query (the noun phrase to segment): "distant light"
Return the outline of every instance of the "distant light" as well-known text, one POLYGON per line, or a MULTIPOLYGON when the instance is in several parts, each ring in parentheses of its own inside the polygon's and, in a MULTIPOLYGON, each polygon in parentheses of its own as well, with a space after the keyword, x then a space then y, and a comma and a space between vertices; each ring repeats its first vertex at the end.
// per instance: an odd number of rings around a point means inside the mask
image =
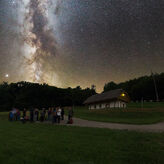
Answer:
POLYGON ((125 93, 122 93, 121 96, 124 97, 125 97, 125 93))
POLYGON ((5 77, 8 78, 9 76, 9 74, 6 74, 5 77))

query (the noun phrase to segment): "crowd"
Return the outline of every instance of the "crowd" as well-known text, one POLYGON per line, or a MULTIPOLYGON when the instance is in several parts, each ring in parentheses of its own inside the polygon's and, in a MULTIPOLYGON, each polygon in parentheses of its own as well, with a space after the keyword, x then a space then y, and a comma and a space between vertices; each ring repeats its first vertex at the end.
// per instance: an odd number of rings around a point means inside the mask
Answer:
MULTIPOLYGON (((44 108, 41 110, 40 110, 36 108, 30 108, 29 110, 25 109, 24 109, 22 113, 21 113, 19 109, 13 108, 9 113, 9 120, 12 121, 22 121, 24 124, 27 121, 33 122, 38 121, 42 122, 47 121, 54 123, 60 123, 62 119, 63 120, 64 120, 64 116, 65 112, 64 113, 64 108, 59 107, 55 108, 52 107, 47 110, 44 108), (29 114, 26 113, 29 112, 29 114)), ((69 107, 68 112, 68 119, 67 123, 72 124, 73 122, 72 118, 73 116, 73 111, 72 107, 69 107)))

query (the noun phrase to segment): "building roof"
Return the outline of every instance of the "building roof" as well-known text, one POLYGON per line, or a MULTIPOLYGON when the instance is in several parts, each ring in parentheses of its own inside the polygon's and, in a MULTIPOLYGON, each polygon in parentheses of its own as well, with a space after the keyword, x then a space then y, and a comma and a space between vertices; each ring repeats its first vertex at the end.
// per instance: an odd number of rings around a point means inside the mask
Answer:
MULTIPOLYGON (((88 98, 84 103, 85 104, 89 104, 101 102, 109 100, 108 101, 110 100, 117 99, 121 96, 122 93, 126 93, 127 96, 127 93, 122 89, 115 89, 117 90, 113 90, 103 93, 94 95, 88 98)), ((125 99, 124 101, 126 101, 125 99)))

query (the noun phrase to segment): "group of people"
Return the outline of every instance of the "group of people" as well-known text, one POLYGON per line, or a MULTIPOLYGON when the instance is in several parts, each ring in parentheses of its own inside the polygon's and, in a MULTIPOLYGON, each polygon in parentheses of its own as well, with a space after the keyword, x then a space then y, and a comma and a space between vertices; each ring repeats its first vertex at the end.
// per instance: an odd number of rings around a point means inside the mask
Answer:
POLYGON ((14 108, 13 109, 13 110, 9 112, 9 120, 12 121, 19 121, 21 117, 21 113, 18 109, 14 108))
MULTIPOLYGON (((29 113, 30 114, 27 114, 28 110, 26 109, 23 110, 22 115, 21 114, 20 110, 18 109, 13 108, 9 113, 9 120, 12 121, 19 121, 19 120, 23 122, 24 124, 27 121, 33 122, 38 121, 42 122, 47 121, 54 123, 60 123, 62 119, 63 120, 64 120, 64 116, 65 112, 64 113, 64 108, 58 107, 57 108, 51 107, 50 109, 49 107, 47 111, 45 108, 42 108, 42 110, 40 110, 36 108, 30 108, 29 113)), ((72 116, 73 118, 73 111, 72 107, 69 107, 68 112, 68 119, 67 123, 73 124, 72 116)))

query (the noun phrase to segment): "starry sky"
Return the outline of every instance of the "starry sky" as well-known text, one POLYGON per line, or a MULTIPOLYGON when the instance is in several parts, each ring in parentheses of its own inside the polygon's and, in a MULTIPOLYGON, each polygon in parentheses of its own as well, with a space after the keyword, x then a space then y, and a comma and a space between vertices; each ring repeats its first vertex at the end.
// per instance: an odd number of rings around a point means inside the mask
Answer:
POLYGON ((46 83, 60 87, 75 87, 79 85, 83 88, 90 87, 93 83, 96 87, 98 92, 102 91, 104 84, 110 81, 120 82, 138 77, 144 75, 150 75, 151 70, 158 73, 164 72, 164 0, 72 0, 0 0, 0 82, 5 81, 11 82, 26 81, 42 83, 46 83))

